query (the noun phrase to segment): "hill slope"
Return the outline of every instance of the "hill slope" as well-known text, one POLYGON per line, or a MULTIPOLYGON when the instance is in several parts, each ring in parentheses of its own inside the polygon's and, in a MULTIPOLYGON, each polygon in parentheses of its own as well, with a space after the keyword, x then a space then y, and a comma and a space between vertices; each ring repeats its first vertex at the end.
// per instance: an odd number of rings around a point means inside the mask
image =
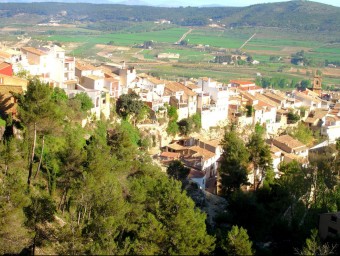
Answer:
POLYGON ((25 13, 31 15, 39 15, 42 21, 52 16, 58 15, 63 11, 67 11, 67 15, 62 15, 62 22, 69 22, 79 21, 84 22, 126 22, 153 21, 159 19, 167 19, 178 25, 191 26, 203 26, 212 21, 208 20, 213 18, 213 22, 219 21, 227 26, 252 26, 279 27, 297 30, 328 31, 340 31, 340 13, 340 7, 336 7, 309 1, 293 1, 287 2, 254 5, 246 7, 209 7, 201 8, 197 7, 173 8, 141 6, 131 6, 110 4, 68 3, 4 3, 0 5, 0 18, 6 18, 25 13))

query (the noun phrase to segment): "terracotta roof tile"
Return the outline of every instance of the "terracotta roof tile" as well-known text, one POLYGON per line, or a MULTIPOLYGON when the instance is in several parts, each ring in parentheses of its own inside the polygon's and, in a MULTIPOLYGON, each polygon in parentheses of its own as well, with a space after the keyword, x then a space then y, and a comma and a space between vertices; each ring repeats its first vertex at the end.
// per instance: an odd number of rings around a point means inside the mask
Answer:
POLYGON ((27 52, 31 52, 30 53, 40 56, 47 55, 44 51, 31 47, 24 47, 21 49, 27 52))
POLYGON ((76 67, 77 69, 82 71, 89 70, 100 70, 100 68, 94 66, 88 63, 80 62, 76 61, 76 67))
POLYGON ((9 63, 5 62, 0 62, 0 70, 5 68, 13 66, 9 63))
POLYGON ((288 135, 282 135, 273 139, 273 143, 276 144, 274 145, 280 148, 280 145, 274 142, 278 142, 282 144, 290 149, 294 150, 295 149, 301 149, 306 148, 306 145, 299 141, 288 135))
POLYGON ((168 81, 165 83, 165 87, 169 90, 173 92, 183 91, 183 92, 189 96, 196 96, 197 94, 188 88, 184 85, 180 83, 172 81, 168 81))
POLYGON ((193 157, 203 157, 204 160, 207 160, 215 156, 215 153, 212 152, 208 150, 202 148, 198 146, 193 146, 189 148, 197 153, 193 154, 193 157))
POLYGON ((185 147, 184 147, 176 143, 171 144, 167 145, 168 148, 175 150, 184 150, 187 148, 185 147))
POLYGON ((163 157, 174 158, 178 158, 180 157, 180 153, 172 152, 163 152, 159 155, 163 157))

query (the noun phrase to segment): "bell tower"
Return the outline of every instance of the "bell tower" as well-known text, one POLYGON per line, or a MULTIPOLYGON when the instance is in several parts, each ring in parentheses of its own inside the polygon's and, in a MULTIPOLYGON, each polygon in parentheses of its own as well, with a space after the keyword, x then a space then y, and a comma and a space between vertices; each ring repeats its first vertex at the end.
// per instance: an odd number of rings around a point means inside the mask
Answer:
POLYGON ((322 85, 322 80, 321 76, 316 76, 318 75, 314 76, 313 82, 313 86, 312 88, 313 92, 317 93, 320 97, 321 95, 322 90, 321 83, 322 85))

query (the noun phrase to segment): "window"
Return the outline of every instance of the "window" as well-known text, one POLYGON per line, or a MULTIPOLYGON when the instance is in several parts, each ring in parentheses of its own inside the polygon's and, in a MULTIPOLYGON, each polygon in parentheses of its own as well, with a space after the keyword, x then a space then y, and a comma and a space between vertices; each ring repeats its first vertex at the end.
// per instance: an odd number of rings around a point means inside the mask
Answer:
POLYGON ((337 233, 337 230, 331 227, 328 227, 328 231, 330 234, 337 235, 338 231, 337 233))
POLYGON ((337 216, 333 215, 331 217, 331 221, 333 222, 337 222, 337 216))

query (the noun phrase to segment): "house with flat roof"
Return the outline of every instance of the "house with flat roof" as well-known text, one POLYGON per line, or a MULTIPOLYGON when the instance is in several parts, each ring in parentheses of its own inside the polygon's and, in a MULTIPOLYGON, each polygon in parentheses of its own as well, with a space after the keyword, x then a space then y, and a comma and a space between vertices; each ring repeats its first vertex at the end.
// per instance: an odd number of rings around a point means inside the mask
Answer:
POLYGON ((226 125, 228 121, 228 117, 229 95, 228 86, 218 82, 210 78, 203 77, 198 79, 197 86, 201 87, 202 92, 198 94, 198 103, 197 107, 201 115, 201 126, 203 130, 208 130, 212 127, 220 126, 221 127, 226 125))
POLYGON ((282 151, 284 158, 283 160, 286 162, 290 162, 294 160, 296 160, 301 163, 303 164, 307 164, 308 162, 308 156, 309 150, 307 146, 301 142, 299 140, 295 139, 289 135, 282 135, 272 139, 271 143, 282 151))
POLYGON ((60 47, 56 45, 47 45, 39 48, 29 47, 24 47, 20 50, 27 60, 27 64, 25 64, 22 68, 28 71, 31 75, 39 77, 42 81, 63 89, 73 89, 77 82, 75 74, 75 57, 70 57, 65 55, 65 50, 60 47))
POLYGON ((327 213, 324 213, 319 215, 319 232, 320 238, 324 240, 328 237, 336 237, 340 235, 340 212, 331 212, 327 213))
POLYGON ((197 94, 188 88, 183 84, 178 82, 172 81, 165 81, 165 85, 164 94, 170 96, 170 105, 171 105, 177 108, 178 118, 178 120, 184 119, 196 114, 197 110, 197 94))

